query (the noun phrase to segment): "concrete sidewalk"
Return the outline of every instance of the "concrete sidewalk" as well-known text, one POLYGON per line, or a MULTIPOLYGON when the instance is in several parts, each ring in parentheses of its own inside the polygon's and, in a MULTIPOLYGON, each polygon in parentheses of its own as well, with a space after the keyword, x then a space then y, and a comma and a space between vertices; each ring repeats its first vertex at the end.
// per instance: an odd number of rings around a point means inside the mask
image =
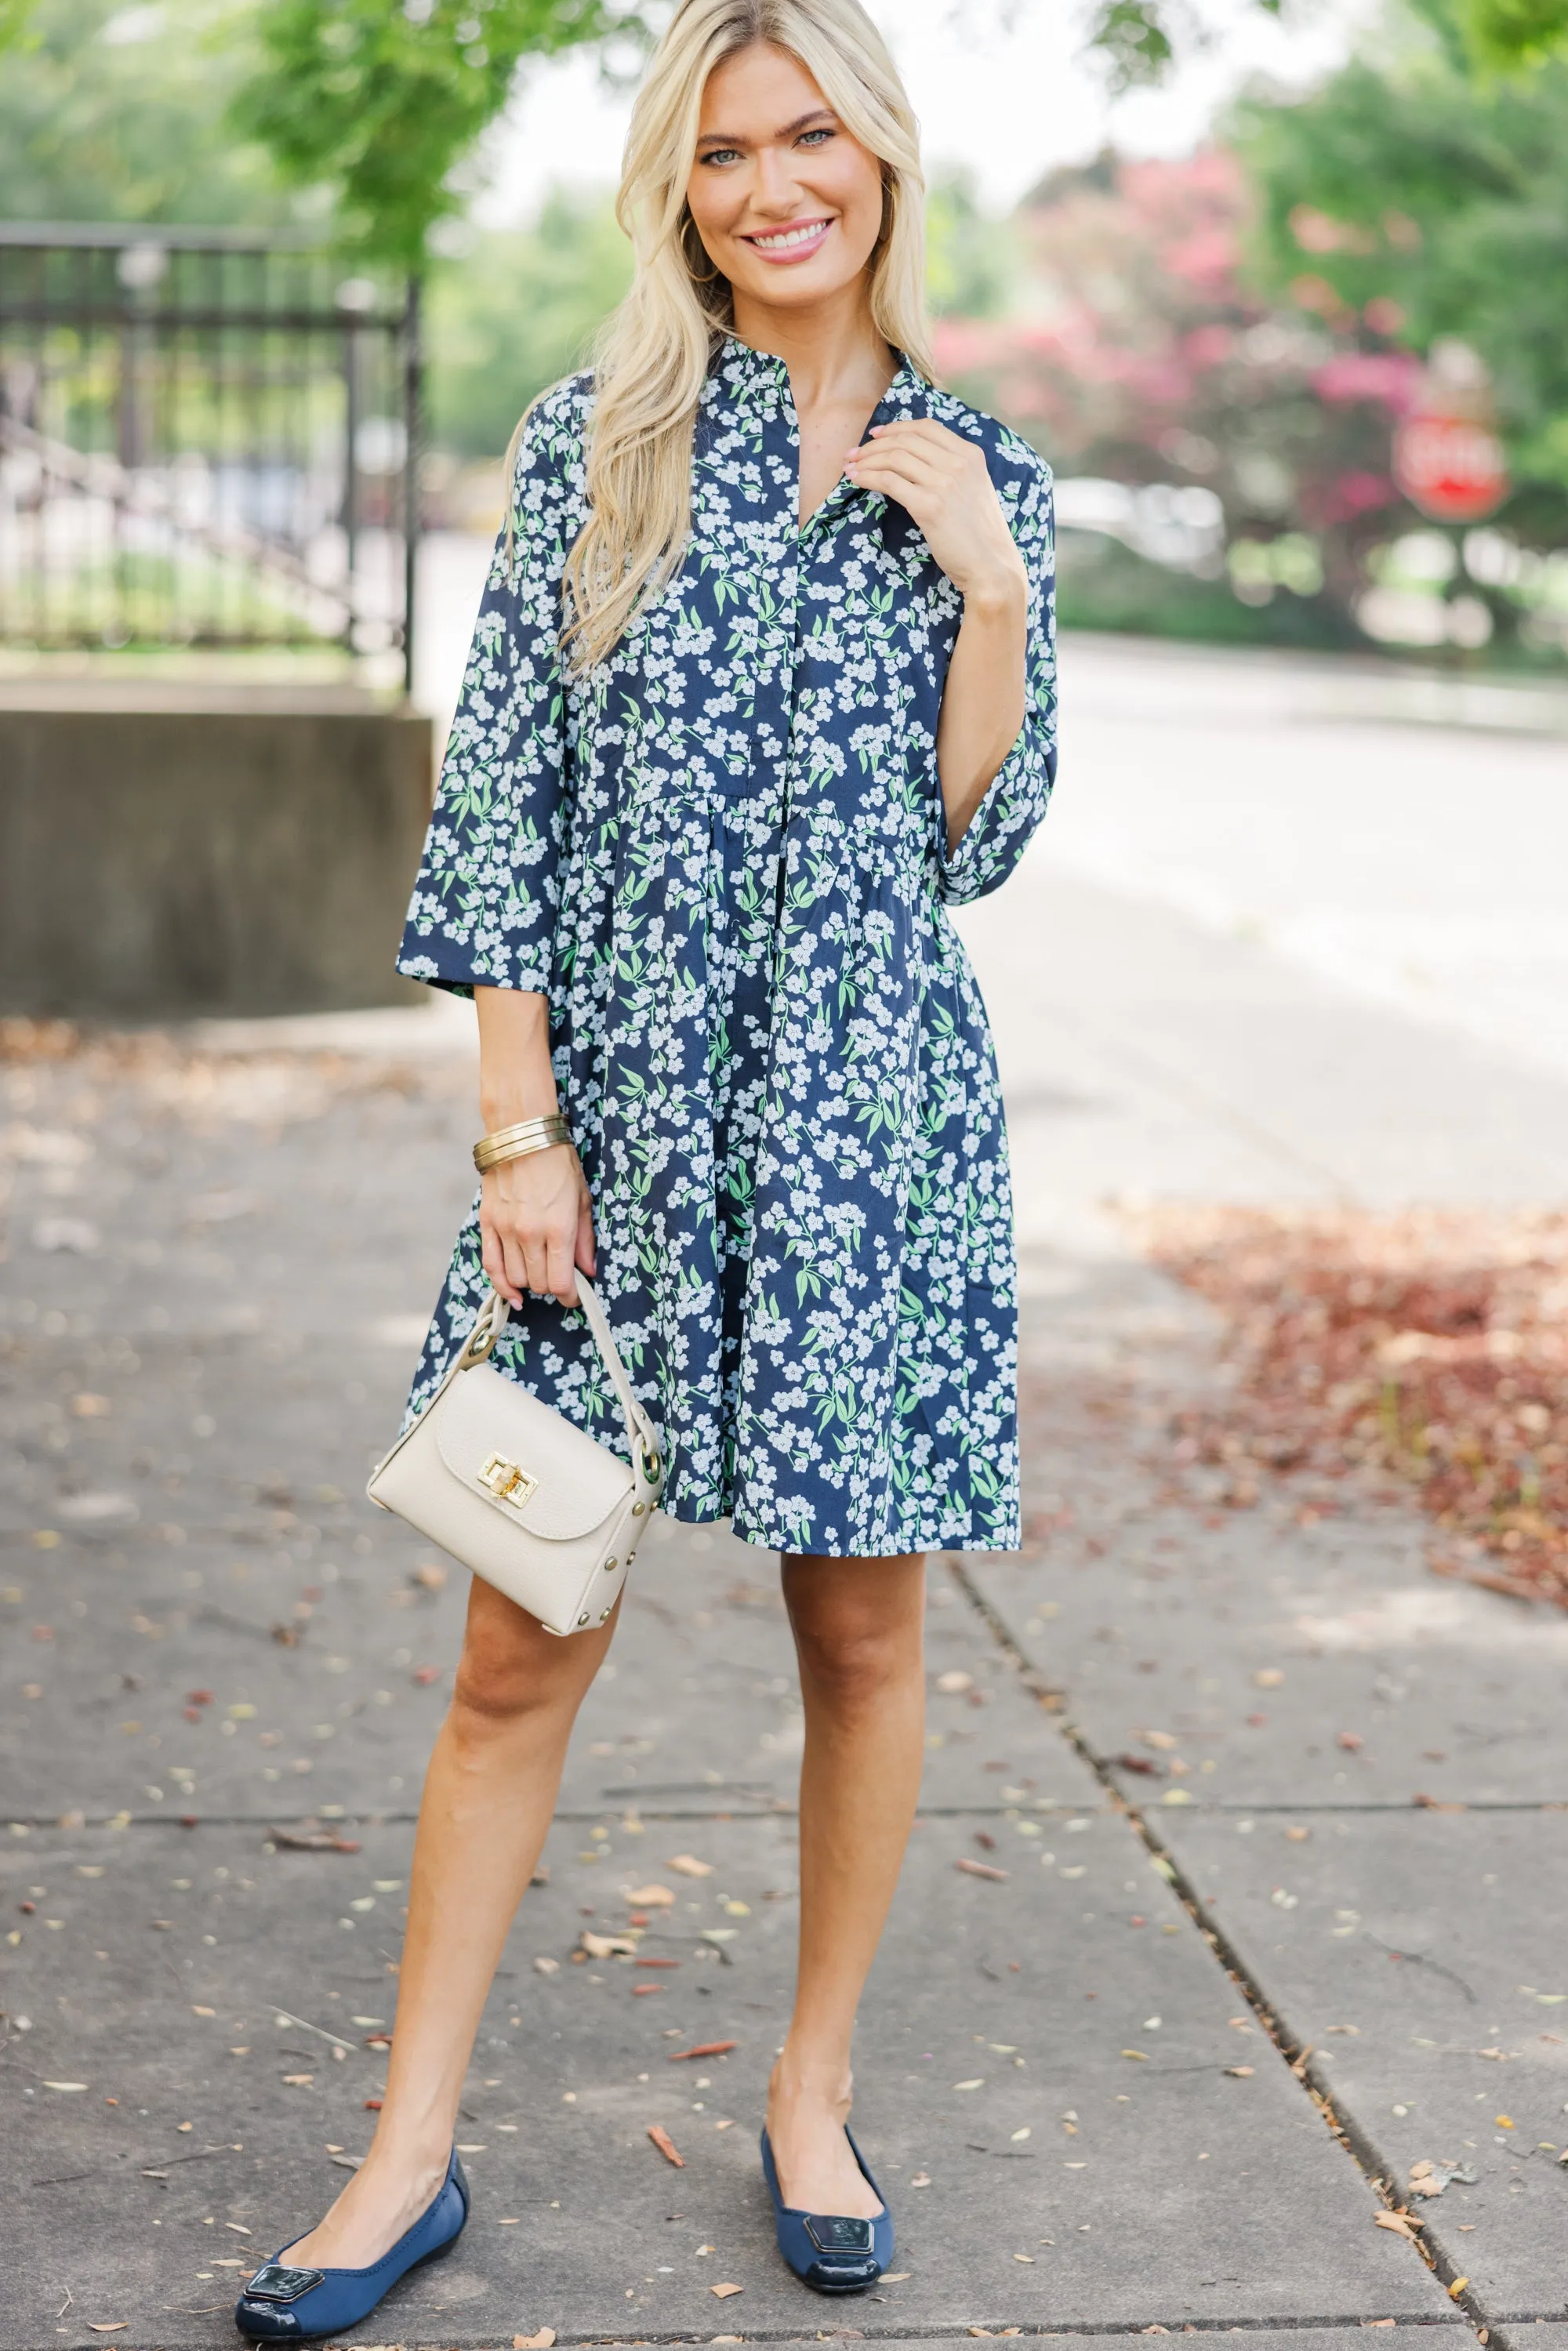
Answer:
MULTIPOLYGON (((1568 2062, 1563 1619, 1427 1577, 1413 1516, 1388 1509, 1303 1528, 1285 1489, 1219 1525, 1164 1495, 1157 1416, 1210 1378, 1213 1336, 1203 1312, 1127 1255, 1095 1198, 1118 1187, 1221 1198, 1521 1197, 1545 1191, 1568 1134, 1568 1087, 1333 991, 1250 948, 1030 867, 972 931, 1009 1067, 1027 1266, 1026 1393, 1030 1507, 1052 1531, 1023 1559, 932 1563, 930 1761, 919 1829, 863 2018, 856 2126, 899 2220, 897 2274, 850 2310, 809 2297, 778 2263, 754 2146, 768 2068, 787 2017, 795 1917, 793 1784, 801 1729, 773 1560, 725 1538, 660 1524, 638 1569, 616 1654, 584 1711, 541 1886, 526 1901, 481 2036, 462 2113, 475 2214, 455 2257, 405 2285, 352 2340, 488 2350, 549 2326, 563 2342, 1119 2334, 1239 2329, 1319 2351, 1375 2322, 1563 2351, 1568 2062), (642 1998, 629 1962, 571 1961, 581 1928, 613 1932, 650 1881, 672 1889, 644 1947, 678 1962, 642 1998), (1381 2217, 1420 2160, 1470 2168, 1426 2208, 1432 2262, 1381 2217), (645 2135, 657 2123, 685 2158, 673 2169, 645 2135)), ((463 1016, 138 1045, 0 1068, 9 1182, 5 1304, 4 1855, 5 2351, 222 2345, 241 2273, 310 2222, 366 2144, 380 2085, 419 1779, 457 1654, 462 1579, 360 1499, 367 1465, 386 1442, 464 1198, 474 1079, 463 1016), (353 1850, 299 1850, 275 1834, 309 1819, 353 1850)))

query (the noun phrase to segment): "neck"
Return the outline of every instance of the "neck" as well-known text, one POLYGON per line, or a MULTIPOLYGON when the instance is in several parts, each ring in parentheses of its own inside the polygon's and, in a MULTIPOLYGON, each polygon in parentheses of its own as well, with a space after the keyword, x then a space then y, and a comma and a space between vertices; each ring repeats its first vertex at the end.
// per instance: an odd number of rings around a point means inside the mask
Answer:
POLYGON ((822 404, 871 395, 867 405, 873 408, 892 379, 896 360, 873 320, 864 281, 861 278, 807 309, 776 307, 737 291, 734 297, 734 330, 739 340, 786 362, 797 411, 802 414, 822 404))

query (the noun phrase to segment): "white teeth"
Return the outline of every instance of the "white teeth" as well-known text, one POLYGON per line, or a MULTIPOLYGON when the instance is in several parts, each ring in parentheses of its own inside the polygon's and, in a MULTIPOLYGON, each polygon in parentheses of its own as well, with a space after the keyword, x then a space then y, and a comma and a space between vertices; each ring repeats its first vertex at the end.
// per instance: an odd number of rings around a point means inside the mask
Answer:
POLYGON ((784 249, 810 240, 821 233, 828 224, 819 220, 790 230, 753 236, 750 241, 759 248, 769 250, 784 249))

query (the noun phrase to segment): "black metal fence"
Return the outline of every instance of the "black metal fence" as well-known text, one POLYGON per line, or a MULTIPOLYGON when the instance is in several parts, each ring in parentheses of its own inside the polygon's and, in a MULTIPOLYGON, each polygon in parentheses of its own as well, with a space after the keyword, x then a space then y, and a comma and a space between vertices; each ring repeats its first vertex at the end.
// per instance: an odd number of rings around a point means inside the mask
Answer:
POLYGON ((412 675, 420 381, 418 286, 404 277, 353 274, 331 256, 223 230, 0 223, 0 644, 34 650, 339 646, 359 657, 401 653, 405 683, 412 675))

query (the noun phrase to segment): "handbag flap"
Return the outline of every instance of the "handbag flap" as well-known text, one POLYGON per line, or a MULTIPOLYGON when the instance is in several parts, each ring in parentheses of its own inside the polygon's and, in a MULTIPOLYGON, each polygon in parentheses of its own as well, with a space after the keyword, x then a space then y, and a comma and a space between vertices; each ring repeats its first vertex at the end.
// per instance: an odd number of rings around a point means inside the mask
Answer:
POLYGON ((511 1521, 541 1539, 565 1541, 583 1538, 601 1527, 628 1499, 635 1481, 630 1467, 513 1381, 482 1364, 459 1374, 434 1410, 437 1447, 447 1470, 511 1521))

